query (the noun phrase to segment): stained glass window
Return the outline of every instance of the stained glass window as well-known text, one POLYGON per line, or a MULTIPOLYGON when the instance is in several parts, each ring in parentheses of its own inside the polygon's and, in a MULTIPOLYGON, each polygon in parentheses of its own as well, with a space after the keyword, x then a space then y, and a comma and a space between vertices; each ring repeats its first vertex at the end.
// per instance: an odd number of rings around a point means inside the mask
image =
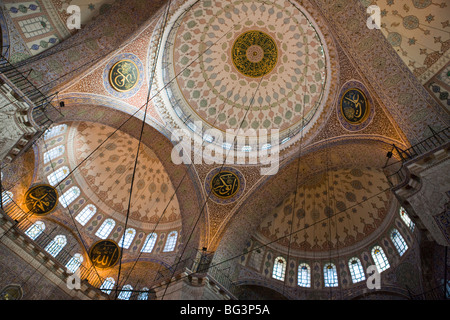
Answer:
POLYGON ((59 200, 62 206, 66 208, 69 204, 75 200, 80 194, 81 193, 79 188, 75 186, 72 186, 68 191, 61 195, 61 196, 59 200))
POLYGON ((414 231, 415 224, 412 221, 408 215, 406 211, 402 206, 399 211, 400 215, 400 216, 404 222, 410 229, 412 231, 414 231))
POLYGON ((57 158, 63 154, 65 150, 64 144, 60 146, 56 147, 44 153, 44 163, 47 163, 57 158))
POLYGON ((4 206, 12 202, 13 198, 13 193, 9 191, 3 191, 2 194, 2 205, 4 206))
POLYGON ((333 263, 329 263, 324 266, 324 281, 325 287, 337 287, 338 285, 337 272, 336 267, 333 263))
POLYGON ((404 239, 397 229, 393 229, 391 233, 391 239, 394 244, 394 245, 399 253, 400 256, 402 256, 408 248, 408 247, 404 239))
POLYGON ((173 231, 171 232, 170 232, 167 238, 165 246, 163 252, 169 252, 174 250, 175 248, 176 243, 177 239, 177 235, 178 235, 177 231, 173 231))
POLYGON ((135 229, 131 228, 128 228, 125 232, 120 241, 119 242, 119 246, 124 247, 122 248, 128 249, 130 246, 134 238, 136 233, 135 229))
POLYGON ((110 294, 113 287, 114 287, 115 281, 112 277, 110 277, 106 279, 105 280, 99 289, 109 295, 110 294))
POLYGON ((70 271, 68 272, 74 273, 77 271, 83 261, 84 260, 82 255, 80 253, 76 253, 68 262, 65 267, 70 271))
POLYGON ((137 300, 148 300, 149 290, 149 289, 145 287, 145 288, 142 289, 137 298, 137 300))
POLYGON ((383 250, 380 246, 375 246, 372 250, 372 256, 379 273, 389 268, 391 266, 390 265, 385 254, 383 250))
POLYGON ((125 300, 129 300, 132 293, 133 287, 130 285, 126 285, 124 286, 123 286, 121 291, 119 295, 118 294, 118 299, 125 300))
POLYGON ((61 124, 63 125, 58 125, 47 130, 44 135, 44 139, 46 140, 58 135, 59 135, 65 132, 67 128, 67 125, 65 124, 61 124))
POLYGON ((298 270, 298 285, 302 287, 310 287, 311 285, 311 270, 309 265, 305 263, 303 263, 299 265, 298 270))
POLYGON ((95 235, 102 239, 106 239, 114 227, 115 225, 115 221, 112 219, 106 219, 96 232, 95 235))
POLYGON ((97 210, 95 206, 91 204, 88 205, 83 208, 83 209, 75 218, 80 224, 84 226, 93 216, 96 212, 96 210, 97 210))
POLYGON ((46 247, 45 249, 48 253, 54 257, 56 257, 63 248, 67 243, 67 240, 65 236, 63 235, 57 235, 46 247))
POLYGON ((146 238, 144 245, 141 250, 141 252, 149 253, 152 252, 153 249, 157 239, 157 234, 155 233, 150 233, 146 238))
POLYGON ((25 234, 33 240, 36 240, 39 235, 45 230, 45 223, 41 221, 37 221, 25 231, 25 234))
POLYGON ((272 276, 275 279, 279 280, 284 281, 286 268, 286 260, 282 257, 277 257, 274 262, 274 264, 272 276))
POLYGON ((67 166, 63 166, 50 174, 50 175, 47 176, 47 179, 50 185, 55 186, 65 178, 69 173, 70 172, 68 167, 67 166))
POLYGON ((354 257, 349 260, 348 264, 353 283, 355 283, 360 282, 366 280, 365 275, 360 259, 356 257, 354 257))

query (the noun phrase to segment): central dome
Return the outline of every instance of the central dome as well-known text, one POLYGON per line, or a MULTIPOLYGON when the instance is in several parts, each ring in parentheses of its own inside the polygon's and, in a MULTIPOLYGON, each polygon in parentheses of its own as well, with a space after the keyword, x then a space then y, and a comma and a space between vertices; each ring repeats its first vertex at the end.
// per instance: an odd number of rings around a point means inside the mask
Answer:
POLYGON ((164 88, 162 96, 166 103, 172 105, 171 116, 180 127, 186 127, 202 135, 206 129, 217 129, 224 133, 228 130, 279 130, 280 142, 289 140, 314 122, 321 110, 326 99, 326 92, 328 59, 324 41, 311 17, 301 8, 288 1, 243 0, 230 2, 214 1, 187 2, 178 13, 174 15, 169 25, 173 26, 164 36, 164 49, 159 63, 162 70, 159 80, 159 86, 164 88), (202 130, 200 133, 194 123, 202 123, 202 130))

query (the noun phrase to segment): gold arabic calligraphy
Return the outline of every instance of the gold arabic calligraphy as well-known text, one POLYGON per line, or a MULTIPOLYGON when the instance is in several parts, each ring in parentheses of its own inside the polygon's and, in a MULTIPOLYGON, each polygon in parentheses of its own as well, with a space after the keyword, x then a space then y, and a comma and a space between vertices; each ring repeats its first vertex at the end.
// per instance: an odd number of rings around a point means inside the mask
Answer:
POLYGON ((32 188, 28 190, 25 196, 25 202, 28 209, 31 212, 38 215, 44 215, 49 213, 55 208, 57 204, 58 196, 56 189, 54 187, 47 185, 40 185, 32 188))
POLYGON ((235 195, 239 188, 239 179, 234 173, 227 171, 222 171, 214 176, 211 182, 211 187, 212 191, 217 197, 222 198, 229 198, 235 195))
POLYGON ((366 116, 367 116, 368 112, 367 100, 362 92, 356 89, 351 89, 346 92, 343 96, 341 104, 342 112, 347 121, 354 123, 359 123, 365 120, 366 116))
POLYGON ((114 242, 110 240, 103 240, 105 241, 100 241, 95 244, 92 248, 89 255, 91 260, 95 267, 102 268, 109 268, 113 266, 117 263, 119 256, 119 250, 118 245, 114 242))
POLYGON ((137 67, 132 61, 126 60, 122 60, 115 64, 112 68, 110 74, 110 80, 111 84, 115 90, 123 92, 131 90, 137 83, 139 76, 139 72, 137 67))

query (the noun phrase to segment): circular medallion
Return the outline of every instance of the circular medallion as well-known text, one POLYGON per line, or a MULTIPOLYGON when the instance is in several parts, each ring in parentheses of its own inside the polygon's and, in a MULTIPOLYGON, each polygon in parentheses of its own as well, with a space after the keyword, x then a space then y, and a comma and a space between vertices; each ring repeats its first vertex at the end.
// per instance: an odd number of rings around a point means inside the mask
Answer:
POLYGON ((340 106, 342 115, 344 116, 345 120, 352 124, 358 124, 363 122, 367 119, 370 110, 368 101, 364 93, 360 90, 355 88, 351 88, 344 93, 342 97, 340 106))
POLYGON ((237 170, 231 167, 219 167, 210 171, 207 175, 205 182, 205 186, 206 192, 210 195, 210 199, 220 204, 227 204, 233 202, 239 198, 242 194, 245 188, 245 180, 242 174, 237 170))
POLYGON ((113 88, 117 91, 122 92, 127 92, 131 90, 135 87, 138 82, 139 78, 139 72, 138 68, 134 62, 130 60, 126 59, 127 60, 122 60, 114 64, 110 71, 109 78, 110 83, 113 88))
POLYGON ((93 245, 90 250, 89 255, 91 261, 96 268, 104 269, 113 267, 118 261, 120 256, 120 251, 119 247, 115 241, 109 240, 100 240, 93 245))
POLYGON ((35 186, 29 189, 25 195, 25 203, 28 210, 34 214, 42 216, 48 214, 53 211, 56 207, 58 202, 58 194, 57 190, 53 186, 44 184, 35 186))
POLYGON ((253 78, 258 78, 263 76, 272 71, 277 63, 278 57, 278 52, 275 41, 268 34, 256 30, 248 31, 240 35, 236 40, 233 45, 231 53, 233 63, 237 70, 244 75, 253 78))

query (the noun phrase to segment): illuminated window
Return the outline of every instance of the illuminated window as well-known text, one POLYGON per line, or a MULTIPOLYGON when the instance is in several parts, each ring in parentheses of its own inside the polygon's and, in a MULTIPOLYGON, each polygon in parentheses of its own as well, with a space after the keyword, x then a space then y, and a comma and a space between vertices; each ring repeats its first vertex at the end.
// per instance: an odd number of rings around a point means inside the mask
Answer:
POLYGON ((285 276, 286 264, 286 260, 282 257, 277 257, 274 262, 274 264, 272 276, 275 279, 279 280, 284 281, 285 276))
POLYGON ((119 242, 119 246, 124 248, 127 249, 129 248, 134 238, 136 233, 135 229, 131 228, 130 228, 128 229, 127 229, 119 242))
POLYGON ((348 263, 353 283, 356 283, 365 280, 365 276, 363 268, 361 262, 357 257, 354 257, 350 259, 348 263))
POLYGON ((114 287, 115 281, 112 277, 106 279, 105 280, 99 289, 109 295, 110 294, 113 287, 114 287))
POLYGON ((102 239, 106 239, 114 227, 115 225, 115 221, 112 219, 106 219, 103 223, 99 228, 95 234, 97 236, 102 239))
POLYGON ((250 256, 249 263, 248 261, 248 266, 253 268, 259 271, 264 257, 264 253, 262 249, 261 248, 257 248, 253 250, 252 249, 250 256))
POLYGON ((394 244, 394 245, 399 253, 400 256, 402 256, 408 248, 408 247, 404 239, 400 233, 395 229, 393 229, 391 233, 391 239, 394 244))
POLYGON ((379 273, 380 273, 390 267, 390 265, 384 252, 382 248, 378 246, 375 246, 372 250, 372 256, 374 260, 379 273))
POLYGON ((56 136, 62 134, 66 131, 67 127, 67 125, 63 124, 62 125, 58 125, 47 130, 44 135, 44 139, 46 140, 56 136))
POLYGON ((9 191, 3 191, 2 194, 2 205, 4 206, 12 202, 13 198, 13 193, 9 191))
POLYGON ((33 240, 36 240, 39 235, 45 230, 45 223, 41 221, 36 221, 34 224, 25 231, 25 234, 33 240))
POLYGON ((46 247, 45 249, 48 253, 54 257, 56 257, 63 248, 67 243, 67 240, 65 236, 63 235, 57 235, 46 247))
POLYGON ((145 287, 145 288, 142 289, 142 292, 140 292, 137 298, 137 300, 148 300, 149 290, 149 289, 145 287))
POLYGON ((79 188, 75 186, 72 186, 68 191, 61 195, 60 199, 59 200, 62 206, 65 208, 79 196, 80 194, 81 193, 79 188))
POLYGON ((147 236, 143 247, 141 251, 142 252, 148 253, 152 252, 153 249, 157 239, 157 235, 156 233, 152 233, 147 236))
POLYGON ((75 219, 82 225, 84 226, 93 216, 96 212, 96 210, 97 210, 95 206, 91 204, 90 204, 86 206, 85 206, 81 212, 77 215, 75 219))
POLYGON ((169 252, 174 250, 175 248, 176 243, 177 239, 177 231, 173 231, 171 232, 170 232, 167 238, 165 246, 163 252, 169 252))
POLYGON ((311 270, 309 265, 305 263, 303 263, 299 265, 298 270, 298 285, 302 287, 310 287, 311 285, 311 270))
POLYGON ((406 211, 402 206, 399 211, 400 215, 400 216, 404 222, 410 229, 412 231, 414 231, 415 224, 412 221, 408 215, 406 211))
POLYGON ((118 294, 118 299, 125 300, 129 300, 133 289, 131 285, 125 285, 122 289, 119 295, 118 294))
POLYGON ((51 173, 51 174, 47 176, 47 179, 50 185, 55 186, 65 178, 68 176, 69 172, 70 172, 68 167, 64 166, 51 173))
POLYGON ((325 287, 337 287, 338 285, 337 272, 335 264, 329 263, 324 266, 324 281, 325 287))
POLYGON ((81 254, 77 253, 68 261, 68 262, 65 267, 67 268, 69 272, 74 273, 77 271, 84 259, 83 258, 81 254))
POLYGON ((60 145, 62 146, 59 146, 49 150, 49 151, 44 153, 44 163, 47 163, 59 157, 64 154, 65 149, 64 145, 60 145))

